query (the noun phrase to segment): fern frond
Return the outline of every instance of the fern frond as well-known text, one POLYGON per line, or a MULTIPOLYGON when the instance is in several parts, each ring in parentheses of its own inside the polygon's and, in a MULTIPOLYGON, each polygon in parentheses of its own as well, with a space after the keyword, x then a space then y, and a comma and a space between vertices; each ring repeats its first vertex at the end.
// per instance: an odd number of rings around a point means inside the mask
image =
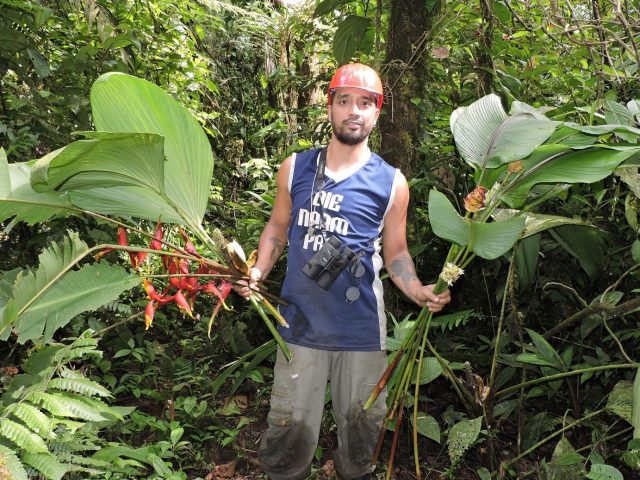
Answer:
POLYGON ((56 435, 52 432, 51 423, 48 417, 36 407, 28 403, 22 402, 18 403, 15 403, 9 406, 6 411, 10 412, 24 423, 36 433, 45 439, 56 435))
POLYGON ((42 405, 42 407, 57 416, 79 418, 88 421, 102 421, 107 420, 99 412, 77 398, 73 397, 69 394, 58 393, 54 394, 44 392, 34 393, 33 397, 42 405))
POLYGON ((67 455, 62 458, 67 462, 76 465, 84 465, 102 469, 104 470, 113 468, 113 463, 97 459, 90 457, 85 457, 78 455, 67 455))
POLYGON ((42 438, 28 429, 24 426, 10 419, 4 418, 0 424, 0 436, 4 437, 10 440, 19 447, 27 452, 38 453, 49 452, 42 438))
POLYGON ((22 457, 23 462, 39 471, 43 476, 49 480, 61 480, 62 478, 68 470, 67 466, 59 462, 55 457, 50 454, 30 453, 25 453, 22 457))
POLYGON ((112 397, 111 393, 105 388, 97 383, 85 378, 54 378, 49 383, 49 388, 58 390, 62 390, 88 396, 112 397))
POLYGON ((125 315, 129 315, 133 312, 131 306, 118 300, 115 300, 106 304, 102 307, 107 310, 125 315))
POLYGON ((483 319, 483 315, 472 310, 464 310, 450 314, 434 317, 432 321, 432 326, 439 326, 442 331, 449 330, 453 330, 461 325, 465 325, 472 319, 483 319))
POLYGON ((21 480, 28 480, 28 475, 23 465, 14 451, 0 444, 0 479, 21 480))

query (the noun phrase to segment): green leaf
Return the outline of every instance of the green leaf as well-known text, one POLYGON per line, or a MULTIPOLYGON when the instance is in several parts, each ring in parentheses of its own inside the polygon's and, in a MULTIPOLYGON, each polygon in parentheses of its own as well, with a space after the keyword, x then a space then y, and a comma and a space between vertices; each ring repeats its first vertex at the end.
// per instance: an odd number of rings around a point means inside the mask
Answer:
MULTIPOLYGON (((93 85, 90 96, 96 130, 107 132, 128 132, 156 134, 164 138, 164 152, 166 159, 164 166, 164 193, 170 205, 174 206, 182 223, 197 225, 201 223, 208 202, 213 166, 213 156, 209 142, 204 131, 190 112, 159 87, 145 80, 119 73, 113 72, 102 75, 93 85)), ((141 201, 151 207, 153 199, 148 197, 137 199, 135 187, 114 187, 114 193, 107 189, 100 189, 73 196, 73 201, 81 200, 95 204, 101 196, 111 202, 108 208, 113 208, 114 200, 110 197, 115 193, 123 196, 119 200, 122 206, 121 213, 130 213, 128 208, 140 214, 137 203, 141 201)))
POLYGON ((558 364, 554 361, 548 359, 539 354, 535 353, 520 353, 515 357, 516 361, 529 364, 543 366, 548 366, 558 368, 558 364))
POLYGON ((148 459, 156 472, 162 477, 160 478, 166 478, 172 475, 172 470, 168 466, 161 458, 154 454, 151 454, 148 459))
POLYGON ((170 434, 171 443, 175 445, 180 439, 183 436, 184 432, 184 428, 178 427, 180 428, 173 429, 170 434))
POLYGON ((450 202, 444 194, 432 189, 429 193, 428 207, 429 221, 435 235, 446 240, 465 246, 468 244, 470 233, 470 222, 459 215, 455 208, 450 202))
POLYGON ((74 205, 85 210, 112 216, 127 216, 154 221, 160 220, 164 223, 185 224, 184 218, 181 213, 174 208, 167 200, 146 188, 130 186, 119 186, 107 188, 95 188, 88 190, 77 190, 69 192, 69 196, 74 205))
POLYGON ((31 182, 34 189, 39 192, 56 190, 68 191, 125 185, 145 187, 158 194, 162 193, 164 184, 163 175, 164 171, 163 138, 158 135, 135 133, 86 132, 85 134, 89 139, 77 141, 51 153, 35 162, 31 175, 31 182))
POLYGON ((364 37, 366 31, 371 27, 372 23, 371 19, 355 15, 349 15, 338 27, 335 34, 333 44, 333 53, 338 63, 342 65, 348 63, 357 51, 364 37))
POLYGON ((464 246, 471 244, 472 251, 482 258, 489 259, 494 259, 507 252, 514 244, 520 236, 524 228, 525 218, 515 217, 499 222, 486 223, 470 220, 459 215, 444 194, 432 189, 429 195, 429 204, 428 208, 430 224, 434 232, 437 236, 464 246))
POLYGON ((57 460, 52 454, 32 453, 27 453, 22 456, 23 462, 39 471, 49 480, 60 480, 67 473, 68 468, 57 460))
POLYGON ((591 480, 624 480, 624 477, 620 471, 614 467, 609 465, 601 464, 592 464, 590 472, 585 477, 591 480))
POLYGON ((52 389, 62 390, 80 394, 86 396, 91 396, 112 397, 112 394, 105 388, 99 384, 88 379, 62 378, 54 378, 49 383, 49 388, 52 389))
POLYGON ((497 258, 510 250, 521 235, 525 226, 525 218, 521 217, 514 218, 497 222, 486 223, 482 222, 471 222, 471 233, 473 237, 472 251, 482 258, 490 260, 497 258))
POLYGON ((149 463, 149 458, 153 451, 153 447, 147 447, 135 448, 124 445, 110 445, 100 449, 92 455, 93 459, 110 462, 110 463, 121 457, 133 459, 143 463, 149 463))
POLYGON ((68 198, 56 192, 39 193, 32 189, 30 182, 31 165, 27 163, 18 163, 8 164, 5 151, 0 146, 0 222, 13 217, 20 221, 24 221, 31 225, 39 222, 43 222, 55 217, 68 214, 73 207, 68 198))
POLYGON ((617 150, 600 147, 594 147, 584 150, 572 150, 562 145, 545 145, 537 148, 533 154, 523 161, 523 170, 521 176, 516 179, 500 197, 507 205, 513 208, 517 208, 523 205, 531 188, 538 184, 552 184, 563 183, 567 184, 584 183, 593 183, 610 175, 620 163, 640 151, 640 147, 631 147, 621 150, 617 150))
POLYGON ((70 319, 82 312, 95 309, 115 299, 123 292, 139 283, 139 278, 120 267, 102 263, 87 265, 76 271, 67 271, 87 252, 87 247, 73 231, 64 241, 62 249, 55 243, 38 256, 40 263, 36 271, 23 273, 17 279, 14 287, 13 298, 7 303, 0 331, 6 326, 14 323, 19 333, 18 342, 23 343, 41 336, 44 330, 45 341, 49 340, 57 329, 67 324, 70 319))
POLYGON ((24 467, 15 452, 7 447, 0 444, 0 465, 2 465, 8 470, 11 475, 8 480, 28 480, 28 475, 24 467))
POLYGON ((619 416, 628 422, 633 424, 633 383, 625 380, 621 380, 616 383, 607 400, 606 410, 619 416))
POLYGON ((554 450, 551 461, 547 465, 547 476, 548 480, 579 480, 583 478, 583 474, 582 463, 584 463, 584 459, 575 449, 566 437, 562 437, 558 442, 554 450))
POLYGON ((424 385, 431 382, 437 378, 443 373, 443 369, 438 360, 434 357, 424 357, 422 365, 420 375, 420 385, 424 385))
MULTIPOLYGON (((519 290, 522 291, 532 284, 536 277, 536 272, 538 261, 540 254, 541 234, 537 234, 526 237, 519 242, 516 249, 515 259, 519 290)), ((526 221, 525 223, 525 232, 526 230, 526 221)))
POLYGON ((419 412, 416 421, 416 425, 418 433, 439 443, 441 442, 441 431, 439 425, 437 421, 434 417, 430 415, 426 415, 425 413, 419 412))
POLYGON ((557 368, 564 371, 566 367, 562 359, 555 349, 550 345, 546 339, 536 332, 530 329, 526 329, 527 332, 541 356, 557 368))
POLYGON ((585 126, 570 122, 565 122, 564 125, 574 130, 593 135, 604 135, 610 133, 631 133, 640 136, 640 129, 638 128, 625 125, 607 125, 585 126))
POLYGON ((470 420, 464 420, 457 423, 449 430, 448 441, 449 447, 449 456, 453 465, 457 465, 465 453, 477 439, 480 433, 482 422, 482 417, 470 420))
POLYGON ((605 255, 605 243, 599 231, 594 228, 590 228, 579 226, 566 225, 549 230, 552 237, 568 252, 577 259, 580 265, 590 278, 594 278, 597 273, 602 269, 603 262, 605 255))
POLYGON ((49 452, 42 438, 28 429, 24 426, 10 419, 4 418, 0 424, 0 436, 10 440, 23 450, 34 453, 40 453, 49 452))
POLYGON ((548 229, 564 225, 594 226, 590 223, 577 218, 572 218, 553 215, 548 215, 530 212, 524 212, 514 209, 496 209, 491 217, 498 221, 502 221, 513 217, 517 215, 525 218, 525 227, 521 235, 523 239, 548 229))
POLYGON ((324 0, 316 5, 314 12, 314 16, 317 17, 326 15, 345 5, 354 1, 355 0, 324 0))
POLYGON ((511 115, 507 115, 502 106, 500 98, 494 94, 490 94, 465 107, 460 107, 451 114, 450 125, 459 153, 464 160, 476 169, 494 168, 506 163, 525 158, 538 146, 544 142, 554 131, 558 123, 550 120, 540 113, 521 111, 511 115))
POLYGON ((19 402, 8 406, 6 410, 22 421, 26 425, 43 438, 47 438, 51 436, 51 422, 47 416, 34 406, 25 402, 19 402))
POLYGON ((64 417, 78 418, 87 421, 100 421, 109 420, 100 412, 107 406, 103 404, 97 409, 95 404, 89 402, 82 397, 64 393, 57 393, 55 394, 43 392, 38 392, 33 395, 33 399, 41 404, 43 408, 49 411, 54 415, 64 417))

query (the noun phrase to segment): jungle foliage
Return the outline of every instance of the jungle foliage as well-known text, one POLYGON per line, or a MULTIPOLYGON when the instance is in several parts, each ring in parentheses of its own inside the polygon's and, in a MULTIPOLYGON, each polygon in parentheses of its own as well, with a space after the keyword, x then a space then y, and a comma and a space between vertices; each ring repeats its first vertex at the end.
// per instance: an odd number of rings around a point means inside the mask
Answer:
MULTIPOLYGON (((444 316, 421 313, 389 285, 387 296, 390 364, 406 358, 388 385, 401 391, 387 425, 394 433, 381 444, 377 470, 390 478, 633 478, 640 469, 640 335, 640 250, 638 209, 640 193, 640 15, 637 4, 622 0, 547 1, 343 0, 302 1, 212 0, 197 2, 146 0, 39 2, 0 0, 0 443, 0 478, 88 478, 213 479, 238 474, 257 478, 253 452, 263 426, 275 349, 266 291, 250 305, 224 292, 226 279, 239 277, 248 264, 226 248, 228 238, 252 251, 272 205, 276 167, 286 155, 327 141, 324 92, 333 67, 353 59, 379 66, 385 84, 385 107, 371 146, 404 170, 411 182, 410 242, 421 279, 453 283, 453 302, 444 316), (185 305, 176 292, 192 293, 185 305)), ((317 468, 330 458, 330 440, 323 439, 317 453, 317 468)), ((264 286, 275 295, 283 272, 281 263, 264 286)))

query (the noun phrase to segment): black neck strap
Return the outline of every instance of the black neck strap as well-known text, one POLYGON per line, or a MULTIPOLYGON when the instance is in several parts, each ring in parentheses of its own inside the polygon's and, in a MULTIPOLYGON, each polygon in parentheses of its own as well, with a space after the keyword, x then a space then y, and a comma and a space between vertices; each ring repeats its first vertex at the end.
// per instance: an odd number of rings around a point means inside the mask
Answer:
POLYGON ((313 185, 313 196, 324 189, 325 173, 327 152, 327 148, 325 147, 321 149, 313 185))

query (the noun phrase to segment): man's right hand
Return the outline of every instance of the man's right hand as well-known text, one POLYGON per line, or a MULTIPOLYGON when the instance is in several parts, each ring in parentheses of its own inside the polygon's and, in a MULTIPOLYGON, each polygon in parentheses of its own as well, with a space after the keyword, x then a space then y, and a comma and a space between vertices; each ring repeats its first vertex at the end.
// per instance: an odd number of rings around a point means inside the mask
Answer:
POLYGON ((249 279, 248 284, 246 281, 242 280, 234 284, 234 290, 241 296, 248 300, 254 290, 255 292, 257 288, 257 282, 261 280, 262 276, 261 270, 255 267, 251 267, 249 271, 249 279))

